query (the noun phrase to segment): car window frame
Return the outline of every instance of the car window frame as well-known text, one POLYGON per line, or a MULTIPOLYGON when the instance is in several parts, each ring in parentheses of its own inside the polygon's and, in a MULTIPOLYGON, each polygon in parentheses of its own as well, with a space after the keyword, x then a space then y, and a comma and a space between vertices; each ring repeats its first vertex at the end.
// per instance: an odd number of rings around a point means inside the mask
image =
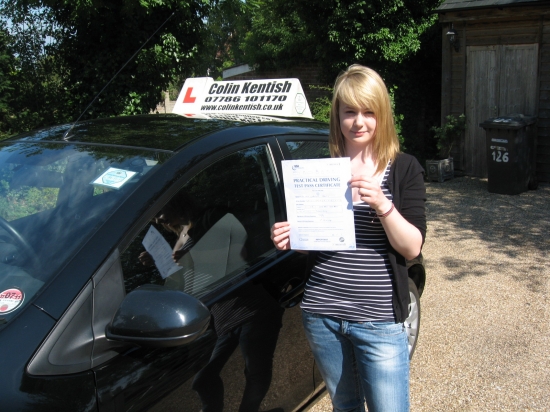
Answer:
MULTIPOLYGON (((234 153, 249 148, 264 145, 273 168, 273 173, 275 181, 274 196, 278 196, 278 210, 275 210, 275 218, 286 218, 286 209, 284 201, 284 192, 282 184, 282 175, 280 169, 280 161, 284 160, 280 146, 275 136, 264 136, 234 143, 212 152, 203 159, 185 170, 154 202, 141 216, 118 244, 117 248, 121 256, 148 223, 156 216, 168 201, 175 195, 192 179, 213 164, 234 153)), ((277 250, 273 249, 271 253, 259 261, 247 267, 198 299, 208 306, 228 295, 244 284, 259 276, 266 270, 276 263, 277 250)), ((177 161, 177 154, 172 160, 177 161)))

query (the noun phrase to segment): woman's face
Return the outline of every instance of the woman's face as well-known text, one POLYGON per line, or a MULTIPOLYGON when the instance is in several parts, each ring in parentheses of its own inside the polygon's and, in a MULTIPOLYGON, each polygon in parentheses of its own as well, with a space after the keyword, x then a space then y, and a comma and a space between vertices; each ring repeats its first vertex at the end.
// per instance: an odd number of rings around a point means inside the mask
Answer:
POLYGON ((370 109, 353 107, 342 103, 339 108, 340 126, 343 135, 347 141, 353 144, 358 144, 366 146, 373 143, 376 130, 377 122, 375 115, 370 109))
POLYGON ((185 224, 182 217, 178 215, 174 209, 170 207, 166 207, 155 217, 155 223, 164 225, 163 226, 167 229, 177 233, 180 229, 181 226, 185 224))

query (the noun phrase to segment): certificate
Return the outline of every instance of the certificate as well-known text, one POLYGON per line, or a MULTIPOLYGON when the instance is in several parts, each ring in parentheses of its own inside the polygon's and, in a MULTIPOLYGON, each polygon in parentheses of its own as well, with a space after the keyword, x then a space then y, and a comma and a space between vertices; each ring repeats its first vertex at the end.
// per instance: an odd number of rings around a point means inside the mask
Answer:
POLYGON ((143 245, 147 251, 152 257, 161 276, 164 279, 181 269, 172 259, 172 249, 156 228, 152 224, 142 242, 143 245))
POLYGON ((288 220, 290 224, 290 243, 292 249, 305 250, 356 250, 354 219, 351 189, 347 184, 351 176, 351 167, 350 158, 339 158, 296 160, 282 161, 283 176, 288 220))

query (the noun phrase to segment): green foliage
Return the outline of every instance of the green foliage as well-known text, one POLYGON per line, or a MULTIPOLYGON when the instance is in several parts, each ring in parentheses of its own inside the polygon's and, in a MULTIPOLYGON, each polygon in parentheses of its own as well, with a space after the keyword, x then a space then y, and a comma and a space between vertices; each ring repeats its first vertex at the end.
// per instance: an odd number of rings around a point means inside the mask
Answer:
POLYGON ((402 123, 404 119, 404 115, 396 113, 395 106, 395 95, 398 88, 397 86, 392 86, 394 87, 389 88, 389 93, 391 101, 391 105, 394 117, 395 126, 398 139, 400 143, 401 149, 403 151, 405 150, 404 143, 404 139, 402 135, 402 123))
POLYGON ((191 72, 197 63, 198 50, 202 42, 204 20, 210 7, 208 1, 174 0, 143 0, 133 2, 113 0, 91 1, 47 0, 0 0, 0 12, 3 19, 12 22, 10 29, 13 35, 12 53, 18 57, 11 81, 16 86, 13 93, 11 127, 12 131, 21 131, 43 126, 76 120, 82 113, 82 119, 119 115, 123 113, 147 113, 162 100, 161 94, 173 79, 185 76, 191 72), (84 112, 87 107, 97 97, 96 101, 84 112))
POLYGON ((282 1, 278 0, 222 0, 213 2, 208 17, 203 35, 205 43, 201 51, 201 57, 194 71, 200 75, 207 75, 220 80, 223 70, 239 64, 250 64, 260 71, 290 66, 307 61, 313 61, 316 44, 315 40, 305 26, 299 15, 282 1))
MULTIPOLYGON (((262 7, 252 12, 250 16, 251 28, 244 40, 242 47, 246 52, 246 62, 259 70, 283 69, 301 63, 308 62, 320 66, 323 70, 321 81, 331 85, 340 71, 351 64, 358 63, 372 67, 380 73, 392 93, 397 130, 403 148, 421 159, 429 157, 437 150, 429 129, 438 123, 440 118, 441 34, 434 10, 442 0, 318 0, 314 2, 299 0, 273 0, 263 3, 262 7)), ((322 98, 310 104, 315 117, 322 120, 326 119, 327 100, 322 98)))
POLYGON ((129 95, 129 99, 127 99, 127 103, 122 113, 122 115, 134 115, 141 114, 141 104, 142 102, 141 95, 135 92, 130 92, 129 95))
POLYGON ((401 128, 399 133, 404 141, 404 150, 408 153, 415 155, 421 162, 433 158, 437 155, 436 143, 431 128, 440 124, 441 80, 441 31, 438 23, 434 24, 420 36, 421 50, 410 56, 402 63, 392 63, 385 66, 383 72, 384 78, 390 89, 394 88, 393 97, 396 117, 400 117, 398 124, 401 128))
POLYGON ((0 26, 0 139, 7 137, 9 127, 7 124, 10 108, 9 104, 12 98, 13 87, 10 76, 13 69, 13 57, 8 49, 9 37, 7 31, 0 26))
POLYGON ((250 30, 252 14, 260 7, 261 0, 251 0, 247 1, 234 0, 213 1, 201 35, 203 42, 194 70, 196 76, 209 76, 221 81, 223 70, 238 64, 250 62, 244 55, 242 44, 246 33, 250 30))
POLYGON ((329 122, 330 118, 331 105, 332 105, 331 99, 333 91, 333 87, 309 85, 311 89, 323 90, 323 91, 327 92, 327 95, 320 97, 316 98, 314 101, 310 102, 310 109, 314 118, 317 120, 327 123, 329 122))
POLYGON ((7 134, 33 129, 43 124, 59 123, 65 120, 63 105, 66 101, 65 96, 61 87, 62 72, 53 57, 46 55, 54 38, 55 26, 47 10, 33 7, 31 3, 22 3, 19 7, 14 1, 0 0, 0 15, 3 21, 9 21, 9 42, 7 47, 12 59, 9 80, 12 86, 8 113, 0 129, 7 134))
POLYGON ((264 2, 263 6, 255 11, 251 18, 251 27, 243 42, 243 49, 249 63, 256 65, 260 71, 291 67, 304 62, 313 61, 315 50, 316 39, 304 24, 298 12, 291 7, 283 6, 276 1, 264 2))
POLYGON ((169 99, 173 101, 177 100, 177 98, 181 90, 182 84, 177 83, 175 82, 171 82, 168 87, 169 99))
POLYGON ((251 17, 252 28, 245 40, 248 62, 266 68, 280 67, 305 61, 318 61, 323 65, 329 78, 333 78, 340 69, 353 63, 360 62, 372 65, 378 63, 401 63, 421 48, 420 36, 437 21, 433 11, 442 0, 318 0, 314 2, 308 2, 301 0, 272 0, 264 3, 251 17))
MULTIPOLYGON (((108 0, 0 0, 0 16, 11 21, 10 36, 0 35, 0 132, 16 132, 53 124, 74 121, 101 91, 98 99, 83 115, 83 119, 128 114, 147 113, 163 100, 162 91, 169 90, 171 99, 176 98, 187 76, 209 76, 220 79, 224 69, 245 62, 260 71, 285 68, 306 62, 322 66, 325 84, 332 84, 338 72, 352 63, 360 63, 374 68, 383 76, 391 92, 399 137, 408 152, 422 159, 435 155, 437 145, 430 128, 440 123, 441 35, 434 10, 442 0, 318 0, 312 3, 301 0, 150 0, 130 1, 108 0), (102 89, 129 59, 129 63, 106 89, 102 89), (174 16, 154 35, 155 30, 174 12, 174 16), (129 58, 150 38, 134 59, 129 58)), ((316 119, 328 121, 329 97, 323 97, 309 103, 316 119)))
POLYGON ((0 180, 1 191, 3 195, 0 199, 0 217, 8 221, 14 220, 37 213, 41 211, 51 209, 55 207, 59 188, 53 188, 22 187, 14 190, 9 190, 7 182, 3 180, 0 180))
POLYGON ((458 116, 450 115, 446 116, 446 122, 441 127, 435 126, 431 129, 434 131, 437 142, 437 147, 440 151, 440 155, 444 158, 448 158, 454 145, 462 135, 465 130, 466 124, 466 118, 464 114, 458 116))
POLYGON ((327 123, 329 122, 330 118, 331 100, 327 96, 323 96, 315 99, 314 101, 310 103, 310 107, 313 117, 317 120, 327 123))

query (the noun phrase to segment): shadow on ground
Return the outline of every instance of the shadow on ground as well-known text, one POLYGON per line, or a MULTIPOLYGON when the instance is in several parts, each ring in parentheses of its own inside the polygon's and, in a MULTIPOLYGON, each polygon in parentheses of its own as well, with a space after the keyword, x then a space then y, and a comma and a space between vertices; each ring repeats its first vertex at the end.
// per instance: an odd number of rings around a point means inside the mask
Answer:
MULTIPOLYGON (((467 276, 482 276, 489 272, 506 271, 506 258, 519 259, 529 254, 545 255, 550 248, 550 184, 541 184, 538 190, 525 192, 519 195, 504 195, 487 192, 487 180, 469 177, 460 177, 441 183, 427 183, 427 208, 428 230, 427 236, 430 242, 437 242, 438 237, 449 243, 450 249, 454 244, 470 242, 478 243, 484 252, 470 254, 467 248, 462 256, 441 256, 439 261, 453 272, 447 278, 451 280, 459 280, 467 276)), ((538 262, 530 267, 524 267, 525 272, 515 276, 515 280, 526 282, 530 289, 537 289, 540 283, 536 276, 525 276, 540 269, 538 262)))

